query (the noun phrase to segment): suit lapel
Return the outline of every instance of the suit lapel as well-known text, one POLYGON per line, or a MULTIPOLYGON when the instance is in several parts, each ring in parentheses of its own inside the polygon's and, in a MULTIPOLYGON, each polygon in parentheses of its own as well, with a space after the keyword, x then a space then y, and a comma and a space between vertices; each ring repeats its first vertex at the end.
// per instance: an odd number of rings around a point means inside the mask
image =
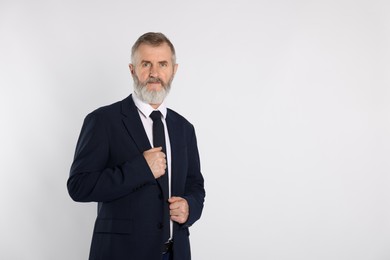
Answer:
MULTIPOLYGON (((149 140, 147 136, 141 120, 139 114, 138 110, 133 101, 130 94, 130 96, 122 101, 121 107, 122 113, 125 117, 123 118, 123 122, 129 134, 138 148, 141 153, 152 148, 150 144, 149 140)), ((166 199, 168 199, 168 194, 164 193, 160 179, 156 179, 160 189, 166 199)))
POLYGON ((141 120, 137 109, 130 95, 130 96, 125 99, 121 102, 121 109, 122 113, 125 117, 123 118, 123 122, 129 134, 138 148, 142 154, 145 150, 151 149, 150 143, 146 134, 141 120))
MULTIPOLYGON (((137 147, 141 153, 152 148, 149 141, 144 129, 142 122, 140 118, 138 110, 133 101, 131 95, 125 99, 121 103, 121 111, 124 116, 123 121, 124 125, 137 147)), ((177 125, 174 116, 168 111, 166 121, 170 140, 171 152, 171 193, 173 196, 178 193, 176 189, 179 175, 177 173, 177 169, 180 162, 181 155, 180 154, 180 147, 182 135, 180 133, 180 129, 177 125)), ((161 189, 159 179, 157 181, 161 189)))

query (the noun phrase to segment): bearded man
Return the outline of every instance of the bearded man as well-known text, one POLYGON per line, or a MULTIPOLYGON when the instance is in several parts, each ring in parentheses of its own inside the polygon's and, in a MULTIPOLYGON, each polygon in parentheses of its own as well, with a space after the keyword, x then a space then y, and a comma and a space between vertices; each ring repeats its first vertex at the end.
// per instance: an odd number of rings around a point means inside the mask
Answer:
POLYGON ((165 99, 170 90, 172 81, 177 70, 175 48, 167 37, 160 33, 146 33, 135 42, 132 48, 130 69, 134 82, 134 93, 121 101, 95 110, 86 116, 77 144, 74 159, 67 184, 69 194, 73 200, 80 202, 98 202, 98 212, 94 227, 89 260, 159 260, 163 259, 184 260, 191 259, 189 239, 189 227, 201 217, 205 196, 204 181, 200 168, 200 163, 194 126, 181 115, 166 107, 165 99))

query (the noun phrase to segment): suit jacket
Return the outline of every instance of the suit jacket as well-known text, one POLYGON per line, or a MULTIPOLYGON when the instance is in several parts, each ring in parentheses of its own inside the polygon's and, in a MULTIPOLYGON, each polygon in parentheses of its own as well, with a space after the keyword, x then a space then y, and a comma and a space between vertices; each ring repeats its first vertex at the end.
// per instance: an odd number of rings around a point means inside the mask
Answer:
MULTIPOLYGON (((90 260, 161 260, 163 205, 168 198, 163 197, 162 191, 143 156, 143 152, 151 148, 136 107, 130 94, 126 99, 108 106, 100 108, 86 116, 77 145, 74 159, 67 184, 69 194, 73 200, 81 202, 98 202, 98 212, 93 234, 90 252, 90 260)), ((194 127, 183 117, 172 110, 168 109, 166 120, 171 146, 171 195, 185 198, 189 205, 189 217, 186 223, 182 224, 174 223, 173 230, 173 251, 175 260, 190 260, 189 227, 200 218, 202 212, 205 194, 203 177, 200 170, 200 164, 196 138, 194 127)))

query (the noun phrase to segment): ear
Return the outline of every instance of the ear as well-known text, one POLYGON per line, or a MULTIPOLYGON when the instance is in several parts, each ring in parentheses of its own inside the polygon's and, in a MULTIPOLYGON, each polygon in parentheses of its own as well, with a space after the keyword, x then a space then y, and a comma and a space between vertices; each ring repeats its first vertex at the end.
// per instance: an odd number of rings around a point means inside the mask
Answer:
POLYGON ((130 63, 129 66, 130 71, 133 76, 135 72, 135 70, 134 65, 130 63))
POLYGON ((175 64, 173 70, 173 75, 175 75, 178 68, 178 64, 175 64))

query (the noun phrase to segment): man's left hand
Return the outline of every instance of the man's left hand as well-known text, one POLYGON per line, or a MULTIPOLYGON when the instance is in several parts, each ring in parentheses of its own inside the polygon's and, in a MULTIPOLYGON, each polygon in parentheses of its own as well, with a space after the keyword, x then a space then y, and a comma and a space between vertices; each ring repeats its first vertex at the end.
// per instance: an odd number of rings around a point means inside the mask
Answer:
POLYGON ((182 224, 186 222, 188 218, 189 214, 189 208, 187 200, 186 199, 180 197, 176 197, 172 196, 168 201, 170 204, 170 212, 171 220, 180 223, 178 224, 182 224))

